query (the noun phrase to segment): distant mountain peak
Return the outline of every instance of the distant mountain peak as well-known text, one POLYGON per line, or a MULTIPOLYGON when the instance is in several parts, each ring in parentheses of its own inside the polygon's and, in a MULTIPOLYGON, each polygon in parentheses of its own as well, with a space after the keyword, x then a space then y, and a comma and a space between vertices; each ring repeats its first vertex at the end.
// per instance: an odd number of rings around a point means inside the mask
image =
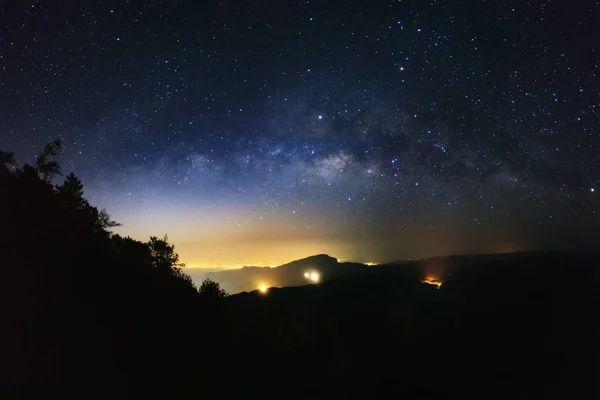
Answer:
POLYGON ((281 265, 282 266, 288 265, 290 264, 307 262, 316 261, 337 262, 339 261, 337 259, 326 254, 318 254, 316 255, 315 255, 300 259, 281 265))
POLYGON ((339 264, 337 259, 326 254, 319 254, 294 261, 279 266, 277 269, 285 270, 290 269, 311 267, 314 268, 325 267, 339 264))

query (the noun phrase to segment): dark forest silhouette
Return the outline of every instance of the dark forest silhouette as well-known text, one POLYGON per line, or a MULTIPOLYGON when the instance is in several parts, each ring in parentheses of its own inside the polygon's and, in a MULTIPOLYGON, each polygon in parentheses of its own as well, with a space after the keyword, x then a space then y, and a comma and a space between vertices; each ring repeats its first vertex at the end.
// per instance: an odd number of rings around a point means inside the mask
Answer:
MULTIPOLYGON (((2 224, 0 243, 3 316, 1 379, 3 388, 10 387, 14 391, 45 387, 58 390, 96 387, 101 381, 101 387, 110 392, 112 386, 134 390, 151 387, 153 382, 162 383, 178 381, 186 375, 184 365, 202 365, 199 359, 200 351, 194 356, 193 346, 203 347, 201 355, 214 359, 206 369, 218 368, 220 358, 208 343, 217 337, 216 313, 205 311, 192 281, 182 270, 177 254, 166 238, 152 237, 145 243, 110 233, 109 229, 118 225, 105 210, 98 210, 83 197, 83 184, 74 174, 68 174, 60 185, 53 185, 53 179, 61 175, 60 167, 54 159, 60 149, 60 141, 55 141, 47 145, 38 157, 34 166, 17 167, 12 152, 0 152, 0 183, 1 191, 0 220, 2 224)), ((219 294, 212 289, 201 297, 219 294)))
MULTIPOLYGON (((265 294, 255 291, 229 296, 215 281, 205 280, 198 289, 184 272, 175 248, 166 238, 151 237, 146 243, 109 232, 119 224, 84 198, 83 184, 71 173, 58 185, 53 183, 62 173, 55 159, 61 144, 56 140, 45 147, 33 165, 17 166, 12 152, 0 151, 0 288, 1 298, 0 363, 0 398, 35 398, 57 394, 62 398, 200 398, 390 398, 428 398, 449 395, 465 398, 594 398, 598 393, 600 350, 600 277, 597 256, 565 253, 538 253, 497 256, 450 257, 374 267, 338 264, 337 260, 321 255, 332 278, 315 285, 271 289, 265 294), (421 282, 432 270, 443 283, 440 288, 421 282)), ((286 264, 275 276, 300 278, 306 261, 286 264)))

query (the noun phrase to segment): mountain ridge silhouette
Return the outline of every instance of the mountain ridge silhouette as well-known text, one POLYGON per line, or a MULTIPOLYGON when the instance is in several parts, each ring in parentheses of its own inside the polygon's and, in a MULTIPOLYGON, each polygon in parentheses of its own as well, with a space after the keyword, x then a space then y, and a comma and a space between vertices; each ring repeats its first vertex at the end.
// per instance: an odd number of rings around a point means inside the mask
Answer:
POLYGON ((319 254, 293 261, 274 267, 265 267, 249 266, 236 269, 209 273, 204 275, 209 279, 219 282, 222 288, 232 294, 256 290, 262 285, 270 287, 300 286, 313 283, 304 276, 305 273, 315 272, 319 274, 319 282, 323 282, 343 276, 365 273, 370 267, 362 263, 346 262, 340 263, 338 259, 325 254, 319 254))
POLYGON ((496 253, 452 254, 416 259, 400 260, 382 263, 370 266, 359 262, 341 262, 336 258, 326 254, 318 254, 306 257, 273 267, 267 266, 245 266, 241 268, 211 272, 203 276, 219 283, 226 291, 232 294, 255 291, 262 285, 269 287, 289 287, 302 286, 314 283, 304 277, 304 273, 317 272, 320 276, 320 283, 347 276, 355 276, 377 271, 393 270, 404 268, 396 273, 409 274, 415 279, 420 279, 431 274, 442 277, 453 272, 456 266, 470 263, 500 261, 508 261, 515 259, 568 256, 573 253, 562 251, 522 251, 524 252, 496 253))

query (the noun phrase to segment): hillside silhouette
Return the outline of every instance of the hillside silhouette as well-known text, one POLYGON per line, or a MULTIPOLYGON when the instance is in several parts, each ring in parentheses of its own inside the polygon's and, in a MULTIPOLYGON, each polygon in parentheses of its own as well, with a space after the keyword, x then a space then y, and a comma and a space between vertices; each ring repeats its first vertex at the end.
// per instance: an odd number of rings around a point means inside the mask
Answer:
POLYGON ((332 396, 338 396, 340 387, 356 396, 371 396, 375 393, 413 398, 429 398, 450 393, 468 398, 509 398, 517 394, 533 398, 584 398, 586 394, 598 393, 599 363, 599 326, 598 309, 600 276, 597 268, 600 260, 597 256, 550 252, 538 253, 441 257, 417 262, 395 263, 370 268, 367 275, 345 277, 318 285, 270 289, 266 295, 256 291, 232 296, 227 300, 238 313, 234 318, 244 327, 245 338, 253 338, 276 354, 293 354, 292 370, 281 371, 277 362, 265 374, 293 386, 298 376, 327 377, 314 386, 304 385, 305 397, 317 387, 332 396), (433 270, 443 275, 441 287, 420 282, 433 270))
POLYGON ((0 152, 0 289, 1 297, 0 364, 0 397, 4 399, 50 398, 312 398, 472 398, 585 399, 598 397, 600 377, 600 259, 597 255, 562 252, 537 252, 496 255, 449 256, 369 267, 358 263, 340 263, 331 256, 318 255, 272 268, 246 268, 213 274, 198 287, 191 281, 167 236, 151 236, 145 243, 110 232, 118 223, 86 200, 82 183, 73 173, 63 177, 56 159, 61 142, 52 142, 41 152, 34 165, 17 166, 11 152, 0 152), (243 293, 228 296, 225 290, 243 293), (269 284, 268 290, 255 290, 269 284))
POLYGON ((154 385, 174 387, 174 382, 187 382, 187 375, 200 369, 204 372, 195 382, 211 379, 224 360, 214 347, 189 349, 192 342, 208 343, 220 338, 217 305, 201 296, 189 277, 183 273, 177 254, 167 238, 150 237, 147 243, 113 234, 108 229, 119 225, 105 212, 86 202, 82 182, 72 173, 61 179, 60 165, 54 160, 60 150, 60 141, 46 145, 33 165, 18 166, 11 152, 0 151, 0 283, 2 324, 0 346, 0 398, 37 398, 41 393, 66 398, 85 398, 119 390, 121 394, 151 392, 154 385), (214 359, 210 365, 192 368, 201 355, 214 359))

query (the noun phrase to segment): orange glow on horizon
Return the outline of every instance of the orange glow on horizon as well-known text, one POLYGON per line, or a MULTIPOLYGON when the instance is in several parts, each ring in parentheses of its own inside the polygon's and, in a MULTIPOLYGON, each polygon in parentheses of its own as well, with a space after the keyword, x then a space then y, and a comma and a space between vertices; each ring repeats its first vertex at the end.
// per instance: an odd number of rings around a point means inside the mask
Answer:
POLYGON ((431 275, 427 275, 426 277, 421 280, 421 282, 427 284, 436 286, 439 290, 439 288, 442 284, 442 281, 437 278, 436 277, 431 275))

